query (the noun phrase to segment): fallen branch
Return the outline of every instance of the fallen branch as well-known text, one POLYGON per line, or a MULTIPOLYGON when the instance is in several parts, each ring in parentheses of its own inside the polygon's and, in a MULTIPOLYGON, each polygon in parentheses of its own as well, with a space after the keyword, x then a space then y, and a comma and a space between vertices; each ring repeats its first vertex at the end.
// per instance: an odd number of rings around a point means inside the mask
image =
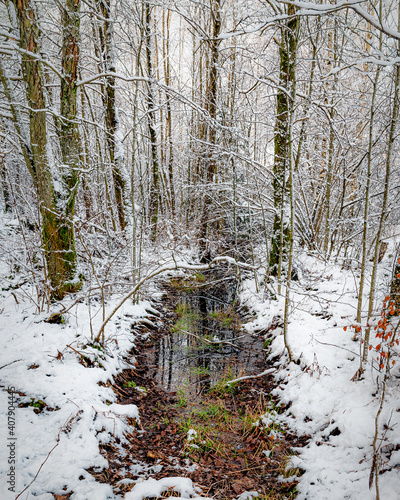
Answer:
POLYGON ((212 268, 215 264, 225 262, 242 268, 255 270, 257 267, 245 263, 239 262, 230 257, 217 257, 207 264, 194 264, 192 265, 185 262, 177 262, 173 256, 173 263, 161 266, 147 276, 141 279, 134 287, 120 302, 113 310, 105 320, 99 330, 95 339, 95 342, 100 342, 100 339, 104 332, 105 327, 112 318, 127 300, 134 296, 143 285, 145 283, 155 277, 167 271, 171 271, 179 269, 197 271, 204 271, 212 268))
POLYGON ((19 359, 19 360, 15 360, 0 367, 0 369, 2 369, 12 364, 23 360, 19 359))
POLYGON ((229 385, 235 383, 245 380, 263 377, 264 376, 273 373, 277 371, 277 368, 271 368, 259 374, 246 376, 231 380, 226 382, 225 385, 229 385))

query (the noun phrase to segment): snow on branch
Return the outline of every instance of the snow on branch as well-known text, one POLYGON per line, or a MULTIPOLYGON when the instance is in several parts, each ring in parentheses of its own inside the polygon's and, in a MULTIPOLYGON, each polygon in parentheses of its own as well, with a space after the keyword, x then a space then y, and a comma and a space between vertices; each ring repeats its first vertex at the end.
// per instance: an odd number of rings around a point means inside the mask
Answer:
POLYGON ((389 25, 382 20, 376 18, 365 10, 360 4, 361 4, 363 0, 352 0, 348 1, 344 0, 333 3, 318 4, 311 2, 307 2, 300 0, 295 0, 291 1, 286 1, 283 3, 294 5, 298 10, 297 15, 305 16, 326 14, 339 11, 339 10, 350 9, 354 11, 371 25, 388 36, 395 39, 400 40, 400 32, 396 29, 391 28, 389 25))
POLYGON ((113 77, 127 82, 136 81, 143 81, 145 82, 149 81, 149 78, 137 76, 128 77, 114 72, 104 72, 92 76, 88 78, 77 82, 76 86, 81 86, 90 83, 94 82, 104 77, 113 77))
POLYGON ((226 39, 237 36, 241 36, 259 32, 273 26, 280 22, 285 22, 297 17, 320 16, 347 9, 351 9, 371 25, 391 38, 400 40, 400 32, 396 29, 390 27, 388 23, 375 17, 368 12, 360 5, 365 0, 352 0, 348 1, 344 0, 333 3, 317 3, 298 0, 281 0, 280 3, 295 6, 297 10, 294 14, 289 15, 281 12, 281 9, 277 6, 275 2, 267 2, 274 7, 275 15, 266 18, 263 22, 246 28, 242 30, 223 33, 217 38, 222 39, 226 39))

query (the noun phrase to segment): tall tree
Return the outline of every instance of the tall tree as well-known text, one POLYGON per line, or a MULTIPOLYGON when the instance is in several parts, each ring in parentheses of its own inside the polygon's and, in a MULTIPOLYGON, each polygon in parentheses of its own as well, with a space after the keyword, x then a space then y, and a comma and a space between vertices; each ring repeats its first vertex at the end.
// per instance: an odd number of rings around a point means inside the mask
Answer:
POLYGON ((97 0, 98 10, 103 21, 99 28, 99 36, 101 48, 101 60, 105 81, 103 100, 105 111, 106 137, 108 150, 112 173, 119 225, 123 232, 127 224, 126 217, 127 193, 127 181, 124 174, 124 154, 121 133, 121 127, 118 109, 116 99, 116 57, 114 41, 113 26, 111 16, 111 0, 97 0))
MULTIPOLYGON (((172 132, 172 120, 171 97, 167 90, 166 101, 166 135, 168 150, 166 154, 168 158, 168 165, 167 169, 169 185, 169 197, 172 217, 175 217, 175 198, 174 175, 173 171, 174 169, 174 152, 172 132)), ((167 89, 171 83, 171 73, 170 50, 170 34, 171 14, 171 10, 163 10, 162 18, 163 34, 163 43, 164 77, 167 89)))
POLYGON ((276 105, 275 139, 273 178, 274 213, 273 231, 270 256, 270 273, 280 278, 283 266, 287 258, 290 241, 292 237, 291 230, 290 216, 291 176, 290 176, 292 157, 291 153, 292 149, 291 145, 292 137, 291 133, 296 91, 296 61, 299 21, 295 13, 295 7, 289 3, 287 9, 288 21, 281 26, 281 38, 279 46, 279 59, 280 63, 279 86, 277 90, 276 105))
POLYGON ((61 81, 60 102, 60 142, 62 157, 62 177, 65 191, 65 206, 63 215, 65 222, 61 230, 63 238, 69 249, 68 258, 75 260, 76 256, 73 220, 75 211, 75 202, 80 176, 80 152, 79 133, 77 119, 77 88, 79 57, 80 17, 80 0, 65 0, 65 4, 61 8, 61 14, 63 31, 62 60, 63 77, 61 81))
POLYGON ((147 97, 146 95, 148 118, 148 127, 150 142, 150 163, 151 167, 150 194, 149 210, 152 227, 151 232, 153 240, 156 238, 160 206, 160 166, 157 142, 156 119, 156 109, 155 94, 152 81, 153 77, 152 44, 152 24, 151 7, 149 3, 145 1, 144 8, 144 29, 147 75, 149 80, 147 84, 147 97))
POLYGON ((208 41, 209 47, 209 64, 205 94, 208 119, 206 128, 207 132, 206 138, 208 151, 205 156, 204 175, 207 188, 200 226, 200 253, 203 260, 209 260, 210 256, 210 250, 208 242, 212 229, 216 229, 218 224, 216 214, 216 205, 213 201, 213 184, 217 184, 218 166, 216 153, 217 129, 218 94, 219 72, 219 48, 221 41, 219 37, 221 30, 222 23, 221 16, 221 0, 210 0, 211 35, 208 41))
MULTIPOLYGON (((37 193, 42 221, 42 232, 43 244, 48 274, 51 286, 51 294, 53 298, 60 298, 67 292, 75 288, 72 282, 75 273, 76 263, 76 253, 74 243, 73 212, 76 192, 75 171, 62 176, 67 180, 67 185, 72 188, 68 193, 61 192, 56 194, 48 157, 46 110, 46 103, 44 93, 44 79, 40 48, 40 31, 34 5, 31 0, 13 0, 14 11, 10 3, 11 22, 15 16, 20 32, 21 66, 29 112, 30 145, 24 143, 23 148, 25 161, 28 169, 31 174, 37 193)), ((65 117, 64 130, 65 135, 69 133, 70 127, 67 122, 73 122, 74 118, 64 106, 65 117)), ((66 11, 70 8, 79 14, 79 2, 78 5, 69 4, 65 6, 66 11)), ((77 40, 72 36, 73 42, 65 51, 65 56, 77 40)), ((75 48, 75 63, 63 69, 71 69, 77 61, 77 53, 75 48)), ((74 15, 74 26, 79 28, 74 15)), ((64 153, 70 158, 67 148, 64 153)), ((71 28, 65 26, 64 33, 71 28)), ((72 72, 66 78, 73 78, 72 72)), ((71 83, 70 88, 75 87, 71 83)))

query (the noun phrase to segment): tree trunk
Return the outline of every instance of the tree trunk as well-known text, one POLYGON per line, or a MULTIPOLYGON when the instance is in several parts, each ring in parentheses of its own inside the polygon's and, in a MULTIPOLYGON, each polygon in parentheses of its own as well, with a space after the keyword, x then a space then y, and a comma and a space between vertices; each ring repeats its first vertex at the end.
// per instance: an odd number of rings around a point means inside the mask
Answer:
MULTIPOLYGON (((174 156, 172 132, 172 122, 171 99, 167 89, 166 102, 166 109, 167 113, 166 120, 166 132, 168 148, 168 173, 171 211, 171 215, 174 219, 175 213, 175 193, 173 169, 174 167, 174 156)), ((170 87, 171 79, 170 51, 169 46, 170 32, 171 12, 163 10, 163 48, 164 72, 165 86, 170 87)))
MULTIPOLYGON (((291 192, 289 168, 291 145, 291 121, 294 107, 296 79, 295 73, 298 30, 298 18, 293 16, 282 29, 281 40, 279 49, 280 63, 280 85, 277 91, 277 111, 275 127, 275 145, 273 174, 274 208, 275 212, 270 257, 270 271, 272 275, 277 276, 280 280, 283 267, 287 259, 291 236, 290 231, 290 196, 291 192)), ((289 4, 287 13, 291 17, 295 12, 295 7, 289 4)))
POLYGON ((66 0, 62 10, 63 39, 62 56, 63 79, 61 80, 60 109, 61 118, 60 122, 60 141, 63 165, 62 174, 63 187, 66 191, 66 202, 63 215, 64 224, 61 230, 63 239, 68 247, 66 259, 71 261, 71 266, 76 260, 76 255, 73 219, 75 210, 75 202, 79 182, 80 158, 79 131, 77 121, 77 84, 79 56, 80 12, 80 0, 66 0))
POLYGON ((70 247, 69 232, 66 228, 66 222, 59 212, 57 206, 52 176, 48 163, 47 148, 46 105, 43 91, 44 87, 43 74, 40 58, 39 36, 40 34, 34 8, 30 0, 13 0, 20 31, 20 45, 24 52, 21 60, 23 78, 25 83, 26 95, 29 108, 30 148, 29 154, 24 156, 37 191, 42 221, 42 237, 48 274, 52 290, 51 294, 53 298, 60 298, 73 288, 68 282, 74 277, 76 261, 76 252, 70 247))
POLYGON ((119 116, 116 101, 115 73, 116 69, 115 51, 111 17, 111 4, 110 0, 98 0, 98 4, 100 13, 103 18, 103 28, 99 28, 99 35, 104 66, 103 68, 106 74, 103 100, 105 111, 105 118, 107 145, 109 153, 118 215, 119 225, 123 233, 127 224, 126 219, 126 205, 127 201, 126 188, 127 181, 124 176, 123 169, 123 165, 124 159, 119 116))
POLYGON ((218 215, 216 212, 216 205, 213 201, 214 194, 212 191, 215 187, 218 172, 216 155, 215 153, 217 125, 217 113, 218 91, 219 72, 218 68, 219 56, 219 46, 221 42, 219 38, 221 30, 221 0, 211 0, 211 18, 212 32, 210 42, 210 49, 209 68, 206 92, 206 108, 208 112, 207 134, 208 150, 205 156, 205 174, 206 184, 208 192, 205 193, 205 199, 200 228, 200 252, 202 261, 207 262, 211 257, 209 245, 209 240, 213 229, 218 229, 218 215))
MULTIPOLYGON (((157 143, 156 119, 155 94, 153 88, 152 82, 149 81, 147 85, 147 99, 148 121, 148 127, 150 140, 151 158, 151 170, 152 174, 150 190, 150 196, 149 209, 152 228, 151 231, 152 239, 155 240, 157 233, 157 229, 160 205, 160 170, 157 143)), ((152 51, 151 42, 151 9, 150 5, 147 1, 144 6, 144 29, 146 54, 147 74, 149 79, 151 80, 153 76, 152 51)))

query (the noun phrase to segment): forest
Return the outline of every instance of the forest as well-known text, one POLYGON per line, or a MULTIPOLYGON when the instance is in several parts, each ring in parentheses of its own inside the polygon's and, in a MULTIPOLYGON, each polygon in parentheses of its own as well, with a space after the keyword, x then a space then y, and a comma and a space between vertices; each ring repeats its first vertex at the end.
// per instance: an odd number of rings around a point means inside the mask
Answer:
POLYGON ((289 499, 310 500, 398 500, 400 488, 400 126, 400 2, 386 0, 0 0, 0 447, 0 490, 4 499, 31 498, 84 500, 174 498, 211 500, 289 499))

